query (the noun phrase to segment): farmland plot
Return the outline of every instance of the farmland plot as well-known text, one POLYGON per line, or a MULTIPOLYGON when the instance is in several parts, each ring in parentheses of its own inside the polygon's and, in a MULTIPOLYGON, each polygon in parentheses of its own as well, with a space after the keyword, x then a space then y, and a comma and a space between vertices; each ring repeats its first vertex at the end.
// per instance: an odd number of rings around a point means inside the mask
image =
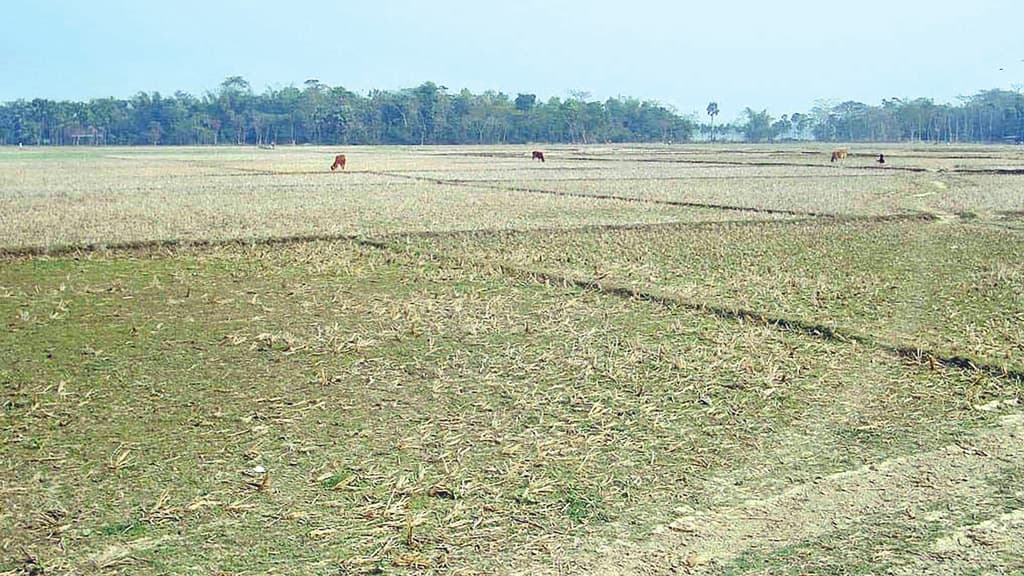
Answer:
POLYGON ((588 556, 577 540, 623 531, 640 538, 682 506, 708 510, 774 491, 794 482, 949 443, 1000 414, 1020 388, 999 379, 908 365, 862 346, 836 343, 571 287, 526 283, 493 271, 343 243, 174 252, 160 256, 120 254, 91 258, 20 261, 4 265, 2 315, 10 321, 1 345, 18 353, 5 367, 4 433, 7 555, 25 547, 58 573, 94 568, 132 572, 183 572, 208 567, 226 571, 330 572, 342 566, 494 571, 540 555, 550 564, 563 556, 581 564, 588 556), (994 412, 974 408, 996 402, 994 412))
MULTIPOLYGON (((891 160, 883 167, 874 162, 876 152, 855 156, 840 164, 829 163, 827 149, 785 149, 770 153, 757 149, 720 150, 695 147, 628 150, 592 147, 582 150, 566 149, 549 152, 550 163, 522 166, 523 160, 506 151, 472 151, 473 164, 455 162, 438 170, 424 168, 404 175, 427 180, 522 190, 543 194, 622 198, 673 205, 711 206, 738 209, 752 214, 761 211, 786 211, 801 214, 845 216, 871 216, 924 213, 936 215, 1003 216, 1024 212, 1024 195, 1019 193, 1020 175, 998 172, 1024 172, 1024 154, 1014 148, 979 148, 919 150, 910 147, 883 150, 891 160)), ((445 157, 459 154, 448 151, 445 157)))
POLYGON ((515 269, 661 297, 683 305, 727 315, 737 315, 849 339, 874 340, 905 351, 930 351, 938 357, 965 357, 979 364, 991 363, 1001 369, 1024 372, 1024 236, 1015 231, 972 224, 955 225, 913 220, 897 222, 732 224, 610 231, 542 232, 521 235, 451 236, 426 242, 424 250, 462 254, 486 262, 500 262, 515 269))
MULTIPOLYGON (((947 185, 973 212, 887 201, 866 184, 924 187, 938 172, 887 172, 823 163, 820 148, 653 146, 553 148, 546 163, 532 162, 518 146, 350 149, 348 174, 327 172, 329 149, 187 149, 0 151, 0 352, 0 573, 565 574, 951 573, 1020 571, 1023 466, 1022 229, 1010 188, 1015 175, 955 173, 947 185), (836 217, 787 214, 784 202, 813 197, 815 179, 842 182, 847 173, 857 183, 820 204, 836 217), (719 190, 737 209, 700 208, 672 187, 677 180, 732 182, 719 190)), ((984 166, 1016 161, 1012 148, 953 150, 984 166)), ((929 170, 950 160, 929 149, 893 148, 929 170)))
MULTIPOLYGON (((735 214, 699 208, 664 206, 636 202, 577 199, 506 189, 481 188, 412 180, 383 171, 336 174, 324 169, 303 169, 312 162, 299 155, 292 164, 276 155, 271 163, 262 156, 252 163, 242 162, 243 153, 178 158, 174 156, 129 152, 72 162, 60 159, 6 159, 0 198, 0 247, 38 250, 79 246, 265 239, 303 237, 371 236, 396 232, 429 232, 472 229, 503 229, 735 219, 735 214)), ((416 161, 402 158, 372 164, 379 167, 416 165, 416 161)), ((373 161, 371 153, 351 161, 373 161)), ((420 165, 439 161, 428 157, 420 165)), ((387 168, 400 175, 409 173, 387 168)))

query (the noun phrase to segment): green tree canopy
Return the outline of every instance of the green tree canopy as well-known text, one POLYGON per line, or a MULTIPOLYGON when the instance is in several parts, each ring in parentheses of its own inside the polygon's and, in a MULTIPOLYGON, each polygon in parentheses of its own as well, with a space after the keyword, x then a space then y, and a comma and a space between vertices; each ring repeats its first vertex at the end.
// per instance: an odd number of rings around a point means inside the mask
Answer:
MULTIPOLYGON (((567 98, 552 97, 542 102, 535 94, 519 93, 513 98, 501 92, 489 91, 477 94, 465 89, 456 93, 429 81, 413 88, 398 90, 374 90, 364 95, 311 78, 302 84, 256 93, 242 76, 229 76, 214 91, 198 96, 179 91, 171 95, 141 91, 128 99, 106 98, 82 102, 24 99, 0 104, 0 144, 63 145, 67 144, 168 145, 259 144, 277 142, 324 144, 431 144, 556 142, 571 143, 688 141, 696 128, 695 121, 656 101, 621 97, 596 102, 587 91, 570 91, 567 98)), ((738 124, 715 125, 720 109, 716 101, 706 105, 710 125, 700 128, 713 139, 721 133, 757 142, 779 138, 813 138, 824 141, 867 141, 1024 142, 1024 94, 996 89, 960 98, 957 105, 941 104, 927 98, 888 98, 877 106, 855 101, 833 102, 818 100, 810 110, 775 119, 765 110, 745 109, 738 124)))

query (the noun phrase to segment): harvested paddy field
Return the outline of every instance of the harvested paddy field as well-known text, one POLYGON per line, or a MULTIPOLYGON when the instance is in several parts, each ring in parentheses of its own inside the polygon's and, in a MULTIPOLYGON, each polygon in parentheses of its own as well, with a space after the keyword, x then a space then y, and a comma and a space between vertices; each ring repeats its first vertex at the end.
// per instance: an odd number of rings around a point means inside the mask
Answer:
POLYGON ((1024 570, 1024 408, 1024 229, 1016 174, 1024 159, 1015 147, 882 148, 894 170, 873 168, 871 149, 833 167, 824 147, 552 147, 546 163, 532 162, 525 147, 349 148, 349 173, 330 173, 331 150, 309 148, 0 150, 0 503, 0 574, 584 574, 1011 573, 1024 570))

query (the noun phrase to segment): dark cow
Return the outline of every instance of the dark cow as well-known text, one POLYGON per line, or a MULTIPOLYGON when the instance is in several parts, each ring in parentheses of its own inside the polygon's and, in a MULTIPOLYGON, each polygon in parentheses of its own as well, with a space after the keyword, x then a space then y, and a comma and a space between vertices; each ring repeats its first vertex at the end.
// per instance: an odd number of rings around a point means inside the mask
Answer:
POLYGON ((846 159, 848 155, 848 151, 845 149, 838 149, 833 151, 832 150, 831 158, 830 162, 835 162, 838 160, 842 160, 846 159))
POLYGON ((332 172, 333 171, 340 167, 344 171, 346 163, 346 158, 344 154, 340 154, 335 157, 334 162, 331 167, 332 172))
POLYGON ((885 164, 885 160, 884 156, 885 155, 880 153, 879 157, 877 158, 876 162, 881 165, 881 164, 885 164))
POLYGON ((540 161, 544 162, 545 158, 543 153, 544 152, 536 150, 532 152, 532 159, 537 160, 539 159, 540 161))

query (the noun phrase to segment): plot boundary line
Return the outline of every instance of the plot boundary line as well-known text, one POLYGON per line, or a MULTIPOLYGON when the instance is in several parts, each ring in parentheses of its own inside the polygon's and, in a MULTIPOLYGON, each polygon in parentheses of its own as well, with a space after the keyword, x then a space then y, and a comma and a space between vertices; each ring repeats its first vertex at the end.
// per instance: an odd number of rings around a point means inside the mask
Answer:
POLYGON ((834 218, 838 215, 832 213, 765 208, 747 207, 709 203, 638 198, 604 194, 590 194, 550 190, 521 186, 508 186, 481 184, 477 181, 457 179, 445 179, 379 171, 366 171, 370 173, 398 178, 429 182, 440 185, 464 186, 505 191, 550 195, 566 197, 621 201, 625 202, 683 207, 746 212, 795 216, 805 216, 817 218, 834 218))
MULTIPOLYGON (((745 322, 787 331, 820 340, 842 344, 854 343, 876 349, 908 364, 936 366, 999 378, 1006 378, 1018 384, 1024 384, 1024 370, 983 362, 959 355, 944 355, 921 346, 899 345, 877 339, 839 327, 833 327, 803 320, 772 316, 758 311, 737 307, 716 306, 593 279, 579 278, 520 268, 493 261, 482 261, 462 258, 460 262, 468 262, 477 266, 489 266, 510 277, 528 279, 535 282, 575 287, 579 289, 629 299, 635 299, 668 308, 678 307, 730 321, 745 322)), ((452 255, 428 251, 419 254, 441 261, 455 259, 452 255)), ((386 241, 378 241, 368 245, 391 250, 396 249, 386 241)))
MULTIPOLYGON (((282 245, 312 242, 352 241, 373 244, 402 239, 456 237, 461 236, 483 236, 584 231, 601 231, 694 228, 721 226, 754 226, 803 224, 817 222, 815 217, 766 220, 736 219, 732 220, 642 222, 585 224, 577 226, 545 226, 514 228, 477 228, 442 230, 397 231, 369 236, 357 233, 323 234, 317 233, 259 237, 238 237, 214 239, 151 239, 117 242, 91 242, 46 246, 0 246, 0 258, 16 259, 47 256, 53 257, 104 252, 120 252, 228 246, 271 245, 282 245)), ((921 212, 915 213, 854 216, 839 215, 829 219, 830 222, 844 223, 931 222, 939 220, 935 215, 921 212)))

